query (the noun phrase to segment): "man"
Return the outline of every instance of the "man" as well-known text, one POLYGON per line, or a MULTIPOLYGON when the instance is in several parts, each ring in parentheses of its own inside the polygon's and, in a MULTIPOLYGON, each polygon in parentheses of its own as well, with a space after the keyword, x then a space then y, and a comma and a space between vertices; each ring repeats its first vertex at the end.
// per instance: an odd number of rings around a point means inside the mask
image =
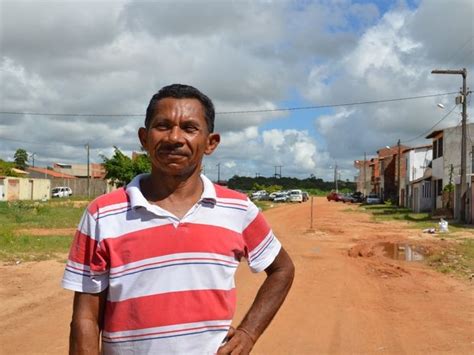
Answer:
POLYGON ((248 354, 281 305, 292 283, 294 272, 293 264, 257 208, 246 196, 211 183, 201 172, 203 156, 211 154, 218 146, 221 137, 214 131, 214 108, 211 100, 192 86, 175 84, 163 88, 153 96, 147 109, 145 124, 138 132, 140 142, 149 155, 152 165, 151 174, 139 175, 126 187, 100 197, 90 204, 84 214, 72 245, 63 280, 63 287, 75 291, 70 339, 70 354, 99 354, 99 339, 102 338, 102 352, 110 354, 248 354), (267 276, 245 318, 235 330, 230 326, 235 308, 235 296, 234 274, 241 258, 245 258, 253 272, 265 271, 267 276))

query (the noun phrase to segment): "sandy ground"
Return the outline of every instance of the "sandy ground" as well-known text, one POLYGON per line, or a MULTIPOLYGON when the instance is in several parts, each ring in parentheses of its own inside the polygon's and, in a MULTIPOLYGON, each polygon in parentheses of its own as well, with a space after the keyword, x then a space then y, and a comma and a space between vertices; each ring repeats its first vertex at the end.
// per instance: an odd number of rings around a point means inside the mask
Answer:
MULTIPOLYGON (((348 206, 341 203, 329 203, 321 198, 315 199, 314 216, 314 231, 308 231, 310 220, 310 202, 274 208, 265 213, 279 238, 294 260, 296 267, 296 279, 284 306, 254 348, 253 354, 370 354, 374 353, 397 354, 474 354, 474 282, 458 280, 436 272, 417 262, 396 261, 386 257, 378 243, 409 241, 414 244, 431 246, 440 243, 436 238, 408 228, 399 223, 374 223, 367 214, 347 212, 348 206)), ((0 354, 67 354, 68 325, 70 318, 72 293, 59 288, 63 265, 56 261, 0 265, 0 354)), ((238 306, 235 324, 242 318, 265 275, 252 275, 243 264, 237 272, 238 306)))

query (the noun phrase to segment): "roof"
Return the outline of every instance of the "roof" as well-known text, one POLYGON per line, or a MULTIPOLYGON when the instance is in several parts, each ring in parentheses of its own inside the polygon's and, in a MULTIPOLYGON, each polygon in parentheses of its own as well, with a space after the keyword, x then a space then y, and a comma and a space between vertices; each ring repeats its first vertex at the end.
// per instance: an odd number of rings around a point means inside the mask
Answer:
POLYGON ((427 148, 425 149, 432 148, 432 144, 426 144, 428 145, 424 145, 415 147, 410 147, 406 149, 405 149, 402 151, 403 153, 406 152, 413 150, 422 149, 427 148))
POLYGON ((438 134, 443 132, 443 130, 437 130, 432 132, 427 136, 425 137, 426 139, 433 138, 438 135, 438 134))
POLYGON ((10 170, 18 174, 24 175, 28 175, 29 173, 26 171, 20 169, 14 168, 13 168, 10 170))
POLYGON ((31 172, 35 172, 47 175, 53 177, 60 178, 75 179, 76 177, 72 175, 66 174, 44 168, 30 167, 26 169, 31 172))

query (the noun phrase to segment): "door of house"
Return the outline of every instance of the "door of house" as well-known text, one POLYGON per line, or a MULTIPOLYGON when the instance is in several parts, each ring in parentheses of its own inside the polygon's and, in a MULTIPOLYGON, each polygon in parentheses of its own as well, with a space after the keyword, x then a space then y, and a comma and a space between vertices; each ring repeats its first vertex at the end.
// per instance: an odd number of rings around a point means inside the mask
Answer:
POLYGON ((28 182, 29 188, 29 199, 32 200, 33 200, 34 192, 34 182, 33 180, 29 180, 28 182))
POLYGON ((8 182, 7 197, 7 201, 11 201, 18 200, 19 198, 19 180, 17 179, 9 179, 8 182))

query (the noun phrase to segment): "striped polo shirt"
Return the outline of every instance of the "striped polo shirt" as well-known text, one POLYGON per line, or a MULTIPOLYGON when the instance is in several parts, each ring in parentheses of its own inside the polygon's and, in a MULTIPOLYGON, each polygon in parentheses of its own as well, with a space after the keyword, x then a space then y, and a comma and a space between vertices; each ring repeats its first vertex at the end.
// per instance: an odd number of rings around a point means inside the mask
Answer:
POLYGON ((260 211, 245 195, 214 184, 202 174, 204 189, 200 200, 180 219, 159 206, 150 204, 140 191, 140 181, 145 175, 137 176, 127 187, 99 197, 90 204, 82 217, 71 248, 62 282, 63 288, 86 293, 98 293, 108 288, 104 327, 102 334, 102 347, 105 353, 125 354, 212 354, 216 352, 228 330, 234 314, 236 302, 234 275, 241 259, 245 258, 253 272, 261 272, 271 264, 280 250, 281 246, 260 211))

